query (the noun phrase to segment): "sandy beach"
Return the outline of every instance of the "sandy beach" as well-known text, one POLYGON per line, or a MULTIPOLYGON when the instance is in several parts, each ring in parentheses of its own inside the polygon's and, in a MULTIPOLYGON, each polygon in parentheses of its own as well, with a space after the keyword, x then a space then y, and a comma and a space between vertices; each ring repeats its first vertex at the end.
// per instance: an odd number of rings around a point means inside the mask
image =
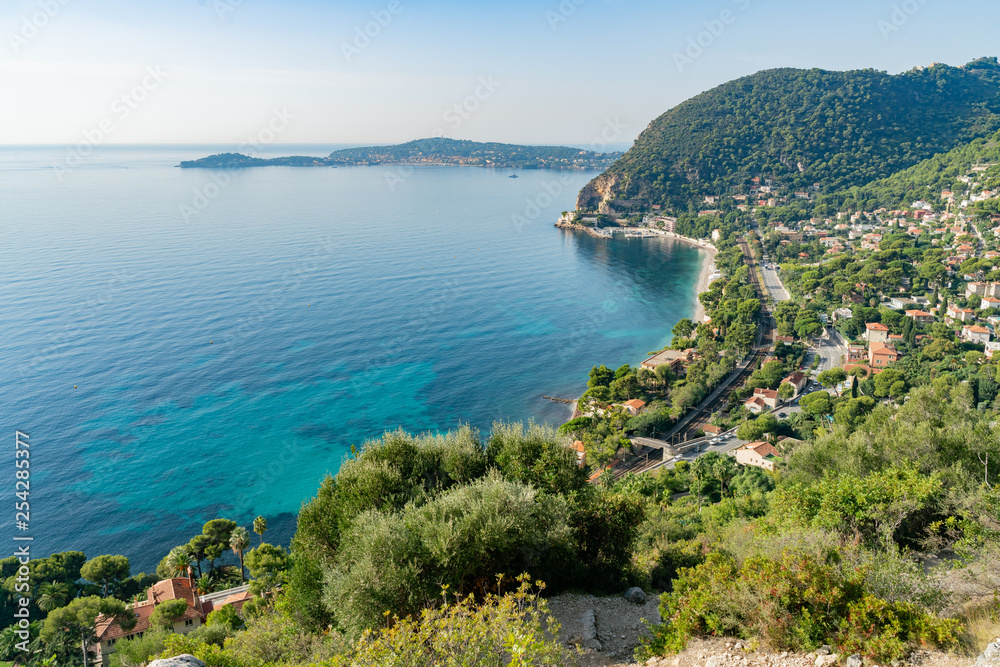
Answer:
POLYGON ((693 321, 697 324, 703 322, 705 315, 705 308, 697 298, 698 295, 709 290, 710 282, 709 280, 715 269, 714 259, 717 252, 716 248, 700 246, 705 254, 701 270, 696 285, 696 298, 695 313, 693 321))

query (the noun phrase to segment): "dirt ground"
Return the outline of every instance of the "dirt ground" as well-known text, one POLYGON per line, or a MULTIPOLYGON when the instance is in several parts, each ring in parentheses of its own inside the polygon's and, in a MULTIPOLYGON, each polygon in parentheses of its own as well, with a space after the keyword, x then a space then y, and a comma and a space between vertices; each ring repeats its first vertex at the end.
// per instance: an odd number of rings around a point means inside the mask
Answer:
MULTIPOLYGON (((737 639, 694 639, 680 655, 638 663, 634 662, 634 652, 648 624, 659 623, 658 598, 655 594, 647 594, 645 605, 629 602, 622 595, 603 597, 575 594, 563 594, 548 600, 550 612, 561 624, 560 639, 570 645, 591 645, 590 649, 582 650, 578 658, 578 667, 635 667, 640 664, 650 667, 815 667, 818 656, 754 650, 737 639), (588 612, 592 612, 593 626, 589 634, 587 627, 591 618, 588 612), (591 636, 600 644, 591 644, 587 640, 591 636)), ((928 667, 971 667, 976 659, 961 658, 934 652, 918 651, 900 664, 928 667)), ((844 665, 848 656, 838 656, 837 665, 844 665)), ((863 666, 868 667, 876 663, 865 661, 863 666)))
POLYGON ((631 660, 640 637, 646 631, 644 621, 655 624, 660 622, 657 595, 648 595, 645 604, 641 605, 628 601, 622 596, 599 597, 576 594, 564 594, 549 599, 549 610, 561 624, 560 639, 566 643, 577 644, 584 638, 585 632, 583 617, 588 610, 593 610, 596 623, 596 637, 601 647, 600 651, 589 651, 592 655, 581 657, 581 667, 598 667, 631 660))

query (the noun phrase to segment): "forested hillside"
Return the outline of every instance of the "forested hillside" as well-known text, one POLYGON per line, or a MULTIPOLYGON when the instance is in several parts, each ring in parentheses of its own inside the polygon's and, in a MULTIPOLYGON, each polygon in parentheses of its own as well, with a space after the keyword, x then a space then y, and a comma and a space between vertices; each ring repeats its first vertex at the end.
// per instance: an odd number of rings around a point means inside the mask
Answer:
POLYGON ((679 213, 697 209, 704 196, 743 192, 754 176, 773 180, 780 186, 803 189, 818 183, 822 192, 833 192, 885 178, 934 155, 1000 129, 1000 66, 995 58, 983 58, 958 68, 939 64, 893 76, 873 69, 844 72, 786 69, 767 70, 723 84, 686 101, 654 120, 619 161, 583 189, 577 202, 580 209, 598 209, 603 202, 630 200, 633 206, 665 205, 679 213))
POLYGON ((960 180, 974 166, 978 165, 983 169, 996 171, 994 164, 1000 163, 1000 132, 988 137, 976 139, 944 153, 939 154, 903 171, 860 187, 854 187, 823 198, 824 202, 839 210, 874 210, 881 207, 894 208, 909 206, 916 200, 925 199, 937 200, 942 192, 952 191, 959 195, 967 190, 967 185, 960 180))

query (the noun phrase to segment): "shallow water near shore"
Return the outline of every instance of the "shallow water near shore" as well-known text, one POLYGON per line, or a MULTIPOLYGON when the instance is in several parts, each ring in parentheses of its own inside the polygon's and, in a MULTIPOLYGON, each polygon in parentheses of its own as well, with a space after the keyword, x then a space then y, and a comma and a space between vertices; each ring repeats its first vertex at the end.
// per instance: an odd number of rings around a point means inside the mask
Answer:
MULTIPOLYGON (((266 168, 220 173, 173 168, 179 161, 218 152, 214 147, 102 148, 59 181, 51 166, 66 154, 59 148, 0 148, 0 256, 6 270, 0 296, 5 318, 0 334, 0 419, 4 432, 27 431, 32 441, 32 526, 35 556, 68 549, 129 555, 134 571, 151 570, 171 546, 187 540, 206 520, 222 515, 245 523, 258 513, 270 518, 268 541, 286 543, 294 529, 294 515, 327 473, 335 473, 349 448, 387 430, 440 431, 465 423, 486 430, 494 420, 565 421, 568 409, 541 396, 575 397, 583 391, 591 364, 639 363, 646 352, 664 346, 677 319, 692 316, 702 251, 665 239, 604 241, 551 226, 594 173, 519 171, 460 168, 266 168)), ((13 470, 13 448, 5 448, 0 463, 13 470)))

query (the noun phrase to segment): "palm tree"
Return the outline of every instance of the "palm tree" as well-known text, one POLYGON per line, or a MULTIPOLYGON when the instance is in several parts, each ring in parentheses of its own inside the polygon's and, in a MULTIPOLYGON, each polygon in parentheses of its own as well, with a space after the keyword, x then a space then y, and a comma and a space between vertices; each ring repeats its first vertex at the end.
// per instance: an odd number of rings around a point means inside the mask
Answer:
POLYGON ((237 526, 232 532, 230 539, 230 546, 234 554, 238 556, 240 565, 241 579, 241 584, 245 582, 243 562, 243 553, 249 546, 249 535, 247 530, 241 526, 237 526))
POLYGON ((193 560, 188 551, 183 546, 173 547, 168 554, 167 561, 167 565, 170 570, 179 576, 187 576, 189 570, 192 566, 193 560))
POLYGON ((712 476, 711 464, 710 460, 703 455, 693 460, 690 467, 690 474, 695 478, 697 486, 698 507, 700 512, 702 502, 702 481, 712 476))
POLYGON ((48 612, 61 607, 65 605, 69 597, 69 587, 67 583, 52 581, 54 582, 42 584, 39 588, 39 596, 37 602, 38 607, 43 611, 48 612))
POLYGON ((253 531, 259 535, 260 537, 261 544, 263 544, 263 535, 267 530, 267 519, 263 516, 257 516, 253 522, 253 531))
POLYGON ((712 463, 712 476, 720 482, 720 490, 723 497, 725 496, 728 483, 739 473, 739 467, 733 458, 723 455, 715 459, 712 463))

